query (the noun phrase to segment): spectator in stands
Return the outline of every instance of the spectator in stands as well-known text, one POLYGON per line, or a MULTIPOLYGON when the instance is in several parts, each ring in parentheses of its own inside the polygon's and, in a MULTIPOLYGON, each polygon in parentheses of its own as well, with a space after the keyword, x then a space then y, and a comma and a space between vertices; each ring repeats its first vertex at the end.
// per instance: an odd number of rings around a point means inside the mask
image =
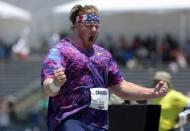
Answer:
POLYGON ((120 49, 116 43, 112 35, 107 35, 105 38, 105 43, 107 47, 107 48, 112 55, 114 59, 118 60, 116 61, 121 61, 120 53, 120 49))
POLYGON ((125 99, 141 100, 142 99, 150 99, 163 96, 167 93, 168 88, 165 82, 161 81, 153 88, 147 88, 125 81, 116 63, 112 58, 111 54, 106 50, 94 43, 99 33, 100 22, 100 18, 98 10, 95 6, 91 5, 81 6, 82 5, 77 5, 72 8, 70 16, 70 20, 72 24, 72 31, 71 35, 61 40, 57 45, 50 49, 43 63, 42 76, 42 82, 45 91, 49 97, 48 118, 48 131, 53 131, 108 131, 108 88, 117 95, 125 99))
POLYGON ((187 67, 187 63, 186 59, 179 46, 179 43, 170 35, 166 35, 166 37, 163 41, 160 48, 160 51, 163 63, 168 65, 169 69, 174 72, 177 72, 179 68, 182 68, 183 69, 187 67))
POLYGON ((146 62, 152 66, 157 66, 159 62, 159 59, 157 47, 157 36, 155 35, 148 35, 145 39, 143 43, 145 44, 143 44, 148 51, 148 56, 147 56, 148 58, 148 62, 146 62))
POLYGON ((28 57, 30 53, 30 49, 28 41, 29 34, 30 32, 30 28, 28 27, 24 29, 20 36, 20 37, 17 42, 12 48, 12 51, 14 55, 12 55, 16 58, 14 59, 26 60, 28 57))
POLYGON ((6 99, 4 98, 0 98, 0 130, 5 130, 9 127, 11 123, 10 124, 10 119, 8 111, 8 104, 6 99))
POLYGON ((131 48, 136 58, 137 58, 138 64, 139 67, 144 66, 147 64, 148 53, 148 49, 143 45, 143 42, 140 36, 136 35, 138 36, 135 36, 132 43, 132 47, 131 48))
POLYGON ((5 49, 3 44, 1 40, 0 41, 0 63, 4 61, 6 53, 5 55, 5 49))
POLYGON ((183 46, 183 51, 189 65, 190 63, 190 38, 188 38, 186 42, 183 46))
POLYGON ((16 98, 13 96, 10 95, 6 97, 7 99, 8 111, 11 123, 11 124, 15 124, 15 126, 18 122, 18 118, 19 119, 16 112, 15 108, 16 102, 16 98))
MULTIPOLYGON (((175 126, 179 120, 179 113, 183 111, 184 109, 185 108, 190 109, 190 98, 189 98, 180 92, 174 89, 171 80, 171 75, 167 72, 163 71, 160 71, 156 72, 153 78, 153 88, 160 80, 165 82, 167 83, 169 87, 169 91, 166 96, 165 96, 161 98, 154 99, 152 102, 153 104, 157 104, 161 105, 161 113, 160 120, 159 131, 174 131, 172 130, 176 127, 175 126)), ((188 118, 185 120, 190 122, 190 115, 184 116, 188 118)))
POLYGON ((124 35, 120 35, 118 39, 119 53, 118 52, 116 53, 121 55, 120 56, 121 63, 127 64, 129 60, 130 61, 134 59, 134 55, 132 51, 131 51, 129 46, 128 43, 128 42, 124 35))
POLYGON ((0 131, 21 131, 22 129, 23 128, 19 125, 20 123, 21 122, 17 120, 19 120, 16 113, 15 108, 15 103, 16 105, 15 101, 16 102, 14 97, 12 96, 7 96, 0 99, 0 131))

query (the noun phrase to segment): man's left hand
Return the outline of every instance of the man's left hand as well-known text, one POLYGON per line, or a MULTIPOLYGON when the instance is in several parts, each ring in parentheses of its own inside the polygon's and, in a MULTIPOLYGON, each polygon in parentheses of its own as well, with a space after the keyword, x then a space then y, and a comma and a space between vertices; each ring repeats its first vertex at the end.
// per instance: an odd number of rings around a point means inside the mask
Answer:
POLYGON ((168 84, 165 82, 161 81, 155 86, 154 91, 154 95, 158 97, 161 96, 165 96, 167 94, 168 90, 168 84))

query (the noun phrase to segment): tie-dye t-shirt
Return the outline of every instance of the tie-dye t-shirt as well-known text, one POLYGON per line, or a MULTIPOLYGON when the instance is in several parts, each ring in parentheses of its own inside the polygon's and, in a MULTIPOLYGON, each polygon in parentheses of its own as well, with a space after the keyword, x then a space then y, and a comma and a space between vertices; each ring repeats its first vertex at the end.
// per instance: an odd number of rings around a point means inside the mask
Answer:
POLYGON ((61 88, 59 94, 53 97, 49 97, 48 116, 47 120, 48 124, 48 130, 53 131, 65 118, 75 116, 75 118, 86 123, 91 124, 95 126, 103 128, 108 129, 108 111, 104 110, 99 110, 91 108, 89 106, 91 99, 90 88, 94 88, 99 87, 108 88, 121 82, 123 78, 116 63, 112 58, 111 54, 106 50, 102 48, 95 44, 94 44, 92 48, 87 50, 81 49, 75 46, 67 39, 63 39, 54 47, 50 49, 44 60, 42 70, 41 79, 42 83, 47 78, 52 78, 54 70, 60 67, 64 67, 67 80, 61 88))

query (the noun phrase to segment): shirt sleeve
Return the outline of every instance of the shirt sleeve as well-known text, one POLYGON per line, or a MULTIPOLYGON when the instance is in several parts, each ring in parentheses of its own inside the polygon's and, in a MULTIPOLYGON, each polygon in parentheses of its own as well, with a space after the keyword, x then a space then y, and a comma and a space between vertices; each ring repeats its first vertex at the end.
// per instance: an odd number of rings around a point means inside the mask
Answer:
POLYGON ((113 59, 112 58, 108 68, 108 86, 113 86, 120 83, 120 82, 124 80, 124 79, 121 73, 115 60, 113 59))
POLYGON ((187 107, 188 103, 190 99, 186 96, 183 94, 179 92, 175 94, 177 95, 176 96, 175 103, 177 107, 183 107, 183 108, 187 107))
POLYGON ((52 48, 52 50, 51 48, 46 56, 44 61, 42 65, 41 78, 41 84, 43 84, 43 81, 48 78, 52 78, 53 77, 53 73, 55 69, 61 68, 65 68, 65 64, 64 57, 61 53, 60 49, 56 48, 52 48))

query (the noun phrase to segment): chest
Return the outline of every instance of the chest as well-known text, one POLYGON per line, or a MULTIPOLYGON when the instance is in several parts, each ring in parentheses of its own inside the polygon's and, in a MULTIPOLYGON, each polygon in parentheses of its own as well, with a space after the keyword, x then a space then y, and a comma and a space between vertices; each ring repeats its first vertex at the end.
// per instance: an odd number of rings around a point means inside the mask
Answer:
POLYGON ((85 54, 84 52, 81 52, 77 50, 71 50, 73 51, 69 51, 65 54, 65 58, 67 69, 68 69, 73 72, 87 72, 93 70, 91 69, 95 69, 101 72, 103 71, 107 71, 110 59, 106 54, 100 51, 95 51, 89 54, 85 54))

